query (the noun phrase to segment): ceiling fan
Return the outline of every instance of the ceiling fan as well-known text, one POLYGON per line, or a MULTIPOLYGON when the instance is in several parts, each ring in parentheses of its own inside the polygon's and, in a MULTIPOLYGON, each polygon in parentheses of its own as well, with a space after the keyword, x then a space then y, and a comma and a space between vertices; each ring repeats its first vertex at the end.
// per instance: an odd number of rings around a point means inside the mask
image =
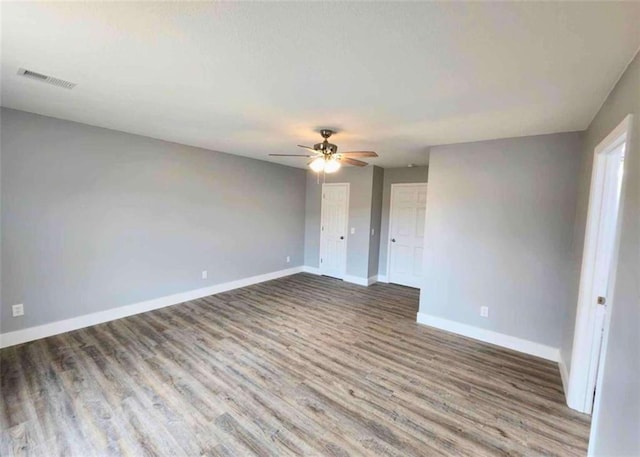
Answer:
POLYGON ((329 129, 323 129, 319 131, 324 140, 316 144, 312 147, 300 145, 297 145, 312 152, 312 154, 268 154, 272 156, 301 157, 305 157, 313 159, 308 164, 313 171, 318 172, 332 173, 337 171, 343 163, 356 166, 367 166, 366 162, 353 158, 356 157, 378 157, 377 153, 372 151, 357 151, 337 152, 338 149, 336 145, 328 142, 328 138, 336 132, 329 129))

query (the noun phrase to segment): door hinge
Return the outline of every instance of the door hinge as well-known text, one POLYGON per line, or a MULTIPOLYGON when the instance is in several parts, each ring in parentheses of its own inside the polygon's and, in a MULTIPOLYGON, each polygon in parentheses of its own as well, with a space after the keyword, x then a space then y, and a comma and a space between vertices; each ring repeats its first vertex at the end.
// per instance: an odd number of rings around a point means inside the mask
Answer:
POLYGON ((606 298, 602 296, 598 296, 597 301, 598 305, 605 305, 606 303, 606 298))

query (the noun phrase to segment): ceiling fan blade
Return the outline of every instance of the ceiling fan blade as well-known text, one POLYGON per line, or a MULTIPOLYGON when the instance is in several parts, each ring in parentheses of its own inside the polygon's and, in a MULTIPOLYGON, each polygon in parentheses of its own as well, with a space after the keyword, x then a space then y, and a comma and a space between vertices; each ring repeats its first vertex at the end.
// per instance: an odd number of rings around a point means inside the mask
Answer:
POLYGON ((345 157, 344 157, 340 159, 340 163, 341 162, 356 166, 364 166, 368 165, 367 163, 362 161, 345 157))
POLYGON ((269 154, 269 156, 291 157, 313 157, 315 156, 304 154, 269 154))
POLYGON ((297 145, 297 146, 311 151, 315 153, 317 153, 320 151, 317 151, 312 147, 301 145, 297 145))
POLYGON ((346 152, 341 152, 338 154, 348 157, 378 157, 377 153, 372 151, 348 151, 346 152))

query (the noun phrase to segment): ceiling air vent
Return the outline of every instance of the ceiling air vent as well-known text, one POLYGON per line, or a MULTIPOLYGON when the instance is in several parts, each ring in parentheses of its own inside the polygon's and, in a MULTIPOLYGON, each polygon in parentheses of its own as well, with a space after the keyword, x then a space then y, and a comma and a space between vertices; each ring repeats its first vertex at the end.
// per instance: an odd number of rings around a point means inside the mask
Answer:
POLYGON ((17 74, 24 77, 36 80, 56 86, 68 89, 72 89, 77 85, 74 83, 57 78, 39 73, 21 68, 19 68, 17 74))

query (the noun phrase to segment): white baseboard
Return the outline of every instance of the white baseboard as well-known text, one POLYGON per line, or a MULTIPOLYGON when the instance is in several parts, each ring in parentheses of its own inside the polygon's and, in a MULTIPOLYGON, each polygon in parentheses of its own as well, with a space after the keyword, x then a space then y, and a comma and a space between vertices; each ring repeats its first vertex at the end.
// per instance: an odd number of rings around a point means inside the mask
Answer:
POLYGON ((250 277, 193 290, 153 299, 98 312, 6 333, 0 335, 0 348, 7 347, 79 329, 153 310, 243 287, 295 274, 304 271, 304 267, 294 267, 287 269, 250 277))
POLYGON ((346 275, 343 277, 343 281, 355 284, 364 286, 368 286, 378 281, 376 276, 372 276, 368 278, 366 278, 350 275, 346 275))
POLYGON ((492 344, 535 356, 556 362, 559 362, 559 349, 538 343, 504 334, 453 321, 419 312, 417 315, 417 322, 426 325, 492 344))
MULTIPOLYGON (((343 281, 355 284, 364 286, 368 286, 378 281, 377 276, 372 276, 368 278, 364 278, 356 276, 350 275, 344 275, 343 281)), ((308 273, 317 275, 321 275, 320 269, 317 267, 303 266, 301 271, 308 273)))
POLYGON ((378 275, 377 278, 377 282, 386 283, 388 283, 388 277, 385 275, 378 275))
POLYGON ((304 266, 302 267, 302 271, 308 273, 316 275, 320 275, 320 271, 318 267, 304 266))
POLYGON ((566 401, 568 405, 568 392, 569 372, 566 364, 562 356, 561 352, 559 352, 558 357, 558 363, 565 397, 565 401, 566 401))
POLYGON ((363 286, 368 286, 368 282, 366 278, 350 275, 344 275, 343 280, 343 281, 363 286))

